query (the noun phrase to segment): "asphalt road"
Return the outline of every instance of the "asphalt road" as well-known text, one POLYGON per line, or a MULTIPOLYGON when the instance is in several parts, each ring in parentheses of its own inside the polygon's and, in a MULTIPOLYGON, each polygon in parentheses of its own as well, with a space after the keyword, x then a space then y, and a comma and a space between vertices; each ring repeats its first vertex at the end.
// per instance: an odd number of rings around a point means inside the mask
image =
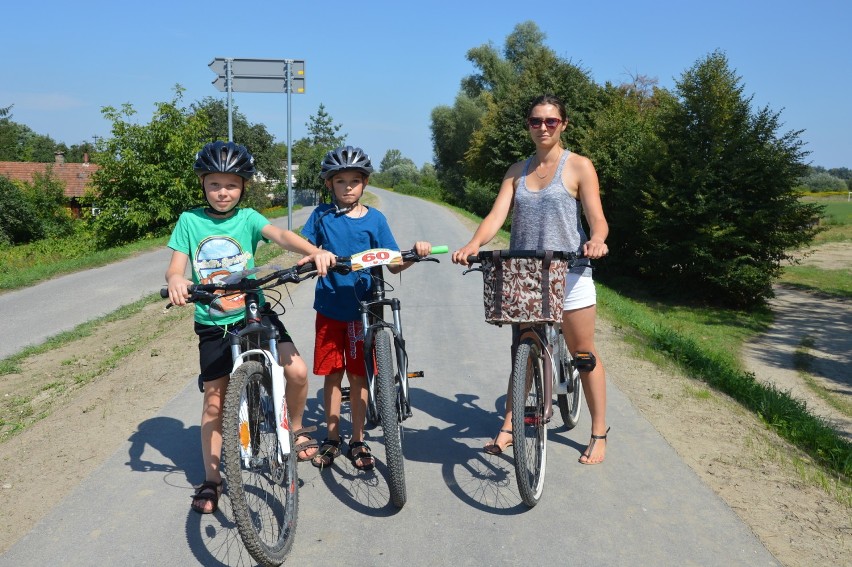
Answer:
MULTIPOLYGON (((371 430, 369 439, 380 464, 374 473, 357 473, 343 457, 323 473, 307 464, 301 465, 300 509, 296 541, 286 564, 322 566, 337 563, 417 566, 530 564, 624 566, 644 565, 757 566, 779 564, 736 515, 701 481, 610 381, 608 415, 612 428, 606 463, 592 468, 576 462, 588 438, 589 419, 585 409, 579 426, 570 433, 558 426, 550 431, 546 484, 542 502, 530 510, 519 500, 510 453, 495 458, 479 450, 499 426, 508 372, 509 330, 484 324, 479 274, 465 275, 444 256, 440 264, 423 263, 389 279, 401 301, 411 369, 426 371, 413 387, 414 417, 407 421, 404 443, 408 492, 407 506, 398 511, 389 501, 381 429, 371 430)), ((187 376, 187 387, 158 413, 142 423, 128 441, 0 559, 0 566, 45 565, 255 565, 242 549, 226 496, 215 515, 201 516, 189 510, 191 487, 204 479, 199 461, 198 416, 201 399, 192 376, 187 376)), ((451 213, 433 204, 375 190, 403 249, 420 238, 455 248, 466 242, 471 233, 451 213)), ((311 284, 291 287, 295 307, 288 308, 284 320, 310 366, 313 322, 311 284)), ((307 415, 321 420, 322 380, 313 377, 307 415)), ((164 263, 150 261, 154 288, 160 285, 164 263)), ((91 295, 83 278, 65 291, 91 295)), ((129 301, 154 289, 125 290, 129 301)))

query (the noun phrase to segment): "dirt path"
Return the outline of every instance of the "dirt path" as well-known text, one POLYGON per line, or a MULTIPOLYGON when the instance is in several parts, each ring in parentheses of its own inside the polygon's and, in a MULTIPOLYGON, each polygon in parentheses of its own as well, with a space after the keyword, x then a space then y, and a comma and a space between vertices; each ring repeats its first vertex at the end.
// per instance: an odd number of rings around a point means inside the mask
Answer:
MULTIPOLYGON (((164 313, 159 302, 126 319, 105 324, 90 336, 24 361, 21 373, 0 376, 0 396, 5 414, 2 429, 19 420, 48 411, 49 415, 0 445, 0 553, 5 551, 131 435, 137 426, 181 390, 196 370, 195 337, 185 331, 190 327, 191 310, 164 313), (120 357, 120 364, 109 361, 129 343, 133 343, 133 354, 120 357), (29 398, 29 403, 8 403, 29 398)), ((767 430, 761 422, 723 395, 709 391, 704 384, 685 377, 673 368, 662 368, 644 360, 616 327, 600 320, 598 341, 612 384, 622 390, 693 469, 749 526, 784 566, 852 565, 852 517, 848 506, 837 501, 829 479, 823 488, 802 479, 816 474, 805 457, 767 430)), ((827 307, 805 319, 823 318, 806 328, 814 338, 814 352, 841 353, 841 358, 826 358, 826 370, 845 368, 845 380, 829 374, 848 391, 850 339, 849 305, 827 307)), ((781 356, 783 344, 796 344, 798 339, 781 337, 805 326, 795 318, 803 311, 802 301, 792 296, 786 296, 787 307, 779 297, 779 325, 751 349, 766 361, 770 379, 778 376, 789 357, 781 356)), ((610 451, 619 450, 614 439, 610 451)), ((763 370, 753 368, 763 378, 763 370)))

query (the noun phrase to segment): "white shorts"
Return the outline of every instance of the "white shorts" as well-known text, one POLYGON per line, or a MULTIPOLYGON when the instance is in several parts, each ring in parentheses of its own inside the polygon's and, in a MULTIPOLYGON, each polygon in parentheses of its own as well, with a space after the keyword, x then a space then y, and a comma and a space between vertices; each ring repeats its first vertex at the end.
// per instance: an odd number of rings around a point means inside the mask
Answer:
POLYGON ((577 274, 569 272, 566 277, 565 286, 565 294, 563 304, 563 310, 574 310, 584 308, 592 305, 596 305, 596 292, 592 276, 581 276, 577 274))

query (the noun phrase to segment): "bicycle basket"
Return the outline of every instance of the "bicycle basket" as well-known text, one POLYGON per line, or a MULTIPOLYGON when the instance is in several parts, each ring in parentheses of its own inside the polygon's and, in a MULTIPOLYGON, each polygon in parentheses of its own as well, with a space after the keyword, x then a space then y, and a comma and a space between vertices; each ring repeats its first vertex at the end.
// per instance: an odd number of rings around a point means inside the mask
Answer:
POLYGON ((547 251, 517 251, 497 250, 479 253, 483 273, 485 318, 488 323, 498 325, 510 323, 539 322, 561 322, 566 275, 570 265, 559 252, 547 251))

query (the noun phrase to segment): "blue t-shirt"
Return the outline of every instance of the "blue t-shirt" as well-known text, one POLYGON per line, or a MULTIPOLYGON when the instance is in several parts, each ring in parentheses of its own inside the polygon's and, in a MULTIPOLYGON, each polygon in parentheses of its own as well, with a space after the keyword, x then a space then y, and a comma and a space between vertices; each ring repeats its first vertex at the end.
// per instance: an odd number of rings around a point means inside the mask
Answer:
MULTIPOLYGON (((367 208, 366 214, 359 218, 352 218, 342 214, 336 215, 334 205, 327 204, 316 207, 302 230, 302 234, 313 244, 344 258, 374 248, 399 249, 384 215, 374 208, 367 208)), ((344 275, 329 271, 328 277, 317 278, 314 309, 325 316, 340 321, 356 321, 360 319, 359 300, 364 298, 370 289, 372 281, 368 269, 344 275)))
MULTIPOLYGON (((251 208, 239 208, 234 215, 225 219, 214 218, 206 214, 202 207, 182 213, 172 233, 167 246, 188 256, 192 270, 191 279, 194 283, 214 283, 233 273, 255 267, 254 257, 258 243, 267 240, 262 235, 262 230, 270 221, 251 208)), ((216 324, 221 325, 234 323, 243 319, 245 313, 244 294, 218 300, 209 306, 200 302, 195 304, 195 321, 208 325, 216 324)))

